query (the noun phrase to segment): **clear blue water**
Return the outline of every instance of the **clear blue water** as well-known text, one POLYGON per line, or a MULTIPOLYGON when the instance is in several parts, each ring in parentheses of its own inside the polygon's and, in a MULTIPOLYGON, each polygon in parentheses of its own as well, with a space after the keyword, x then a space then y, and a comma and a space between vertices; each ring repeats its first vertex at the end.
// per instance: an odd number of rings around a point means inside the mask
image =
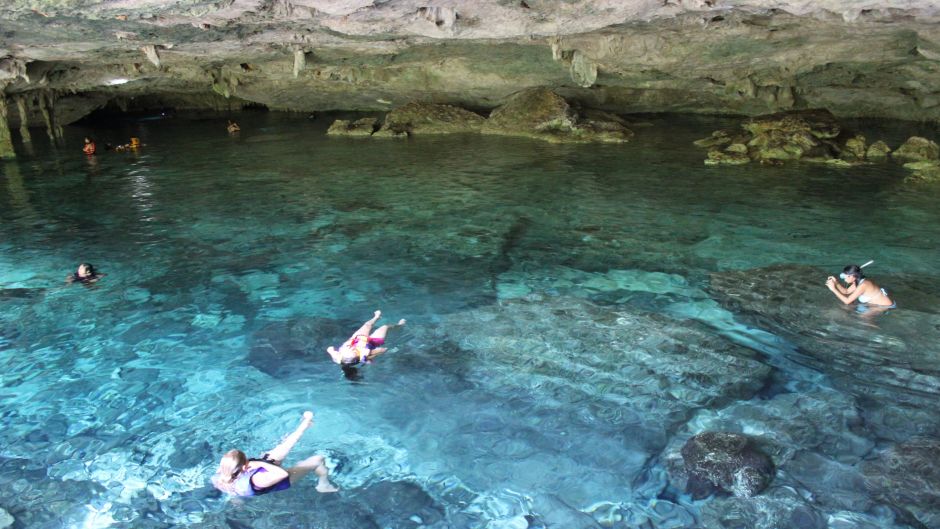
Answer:
MULTIPOLYGON (((526 140, 469 136, 378 141, 324 137, 327 120, 275 114, 246 114, 239 137, 225 135, 223 119, 134 121, 70 128, 65 149, 42 142, 0 166, 0 502, 20 527, 449 528, 915 527, 940 525, 940 507, 930 505, 930 483, 912 486, 910 501, 889 500, 873 491, 864 464, 900 443, 940 434, 939 383, 940 186, 906 182, 904 169, 891 165, 843 169, 815 166, 709 168, 690 142, 731 121, 653 117, 628 146, 561 146, 526 140), (693 433, 719 428, 759 437, 779 468, 770 489, 755 499, 689 497, 672 471, 681 444, 693 433), (312 481, 251 501, 228 501, 207 485, 221 454, 236 446, 253 455, 273 446, 308 408, 318 417, 292 455, 326 454, 340 494, 318 495, 312 481), (872 319, 844 310, 823 288, 824 275, 875 258, 869 274, 898 293, 900 309, 872 319), (378 307, 390 322, 407 317, 407 327, 390 335, 390 353, 348 378, 329 360, 324 348, 339 343, 378 307), (80 154, 81 136, 118 143, 135 134, 147 145, 138 153, 103 152, 90 160, 80 154), (62 284, 79 261, 91 261, 107 276, 94 287, 62 284)), ((917 131, 912 124, 858 124, 870 137, 898 141, 917 131)))

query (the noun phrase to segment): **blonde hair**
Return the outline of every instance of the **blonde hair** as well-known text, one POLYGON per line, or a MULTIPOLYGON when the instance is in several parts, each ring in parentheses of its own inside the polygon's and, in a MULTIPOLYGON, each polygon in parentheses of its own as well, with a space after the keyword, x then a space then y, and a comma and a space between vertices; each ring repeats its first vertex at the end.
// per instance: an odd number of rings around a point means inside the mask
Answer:
POLYGON ((234 449, 226 453, 222 458, 215 475, 213 476, 212 481, 215 487, 227 493, 234 493, 234 483, 248 461, 246 454, 240 450, 234 449))

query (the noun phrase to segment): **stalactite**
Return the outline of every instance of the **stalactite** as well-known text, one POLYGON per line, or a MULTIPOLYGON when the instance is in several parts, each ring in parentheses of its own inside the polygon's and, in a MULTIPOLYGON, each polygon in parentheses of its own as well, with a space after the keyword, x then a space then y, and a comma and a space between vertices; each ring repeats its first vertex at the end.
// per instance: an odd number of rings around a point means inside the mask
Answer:
POLYGON ((29 129, 29 118, 25 99, 21 96, 16 98, 16 103, 20 118, 20 131, 21 139, 24 144, 31 142, 31 135, 29 129))
POLYGON ((8 118, 7 103, 5 95, 0 94, 0 159, 7 158, 15 158, 15 152, 13 147, 11 134, 8 125, 8 118))
POLYGON ((306 65, 306 55, 303 49, 294 49, 294 59, 293 74, 294 78, 298 77, 301 71, 303 71, 306 65))
POLYGON ((46 95, 44 92, 39 94, 39 104, 46 126, 46 130, 50 140, 54 143, 56 139, 55 131, 52 114, 50 109, 48 100, 46 95))

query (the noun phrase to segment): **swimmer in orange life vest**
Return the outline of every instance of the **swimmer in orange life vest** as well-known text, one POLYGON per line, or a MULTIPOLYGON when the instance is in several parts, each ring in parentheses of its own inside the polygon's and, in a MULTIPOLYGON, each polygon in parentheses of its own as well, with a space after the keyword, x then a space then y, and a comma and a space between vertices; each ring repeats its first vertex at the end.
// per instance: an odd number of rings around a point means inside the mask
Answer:
POLYGON ((84 139, 83 152, 87 155, 91 155, 95 154, 96 150, 96 145, 90 138, 86 137, 84 139))
POLYGON ((350 338, 340 346, 338 350, 331 346, 327 350, 334 362, 346 367, 368 362, 387 351, 386 347, 380 347, 385 344, 385 338, 389 329, 405 325, 406 320, 402 319, 395 325, 383 325, 373 332, 372 327, 381 316, 381 311, 376 310, 373 318, 364 323, 350 338))

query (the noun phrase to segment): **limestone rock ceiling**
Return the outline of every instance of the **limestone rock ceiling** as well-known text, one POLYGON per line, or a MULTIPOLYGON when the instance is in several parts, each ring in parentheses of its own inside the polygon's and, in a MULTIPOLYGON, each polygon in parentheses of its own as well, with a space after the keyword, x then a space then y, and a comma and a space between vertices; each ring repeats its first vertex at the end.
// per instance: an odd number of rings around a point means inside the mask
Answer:
POLYGON ((7 0, 0 4, 0 84, 7 97, 26 96, 39 90, 54 91, 57 104, 74 107, 64 123, 110 100, 122 105, 165 104, 224 107, 256 102, 275 109, 316 110, 387 110, 414 100, 454 104, 479 110, 490 110, 524 87, 548 86, 575 103, 617 112, 669 111, 756 114, 794 108, 827 107, 838 116, 874 116, 919 119, 940 119, 940 3, 922 0, 865 1, 849 0, 635 0, 7 0))

